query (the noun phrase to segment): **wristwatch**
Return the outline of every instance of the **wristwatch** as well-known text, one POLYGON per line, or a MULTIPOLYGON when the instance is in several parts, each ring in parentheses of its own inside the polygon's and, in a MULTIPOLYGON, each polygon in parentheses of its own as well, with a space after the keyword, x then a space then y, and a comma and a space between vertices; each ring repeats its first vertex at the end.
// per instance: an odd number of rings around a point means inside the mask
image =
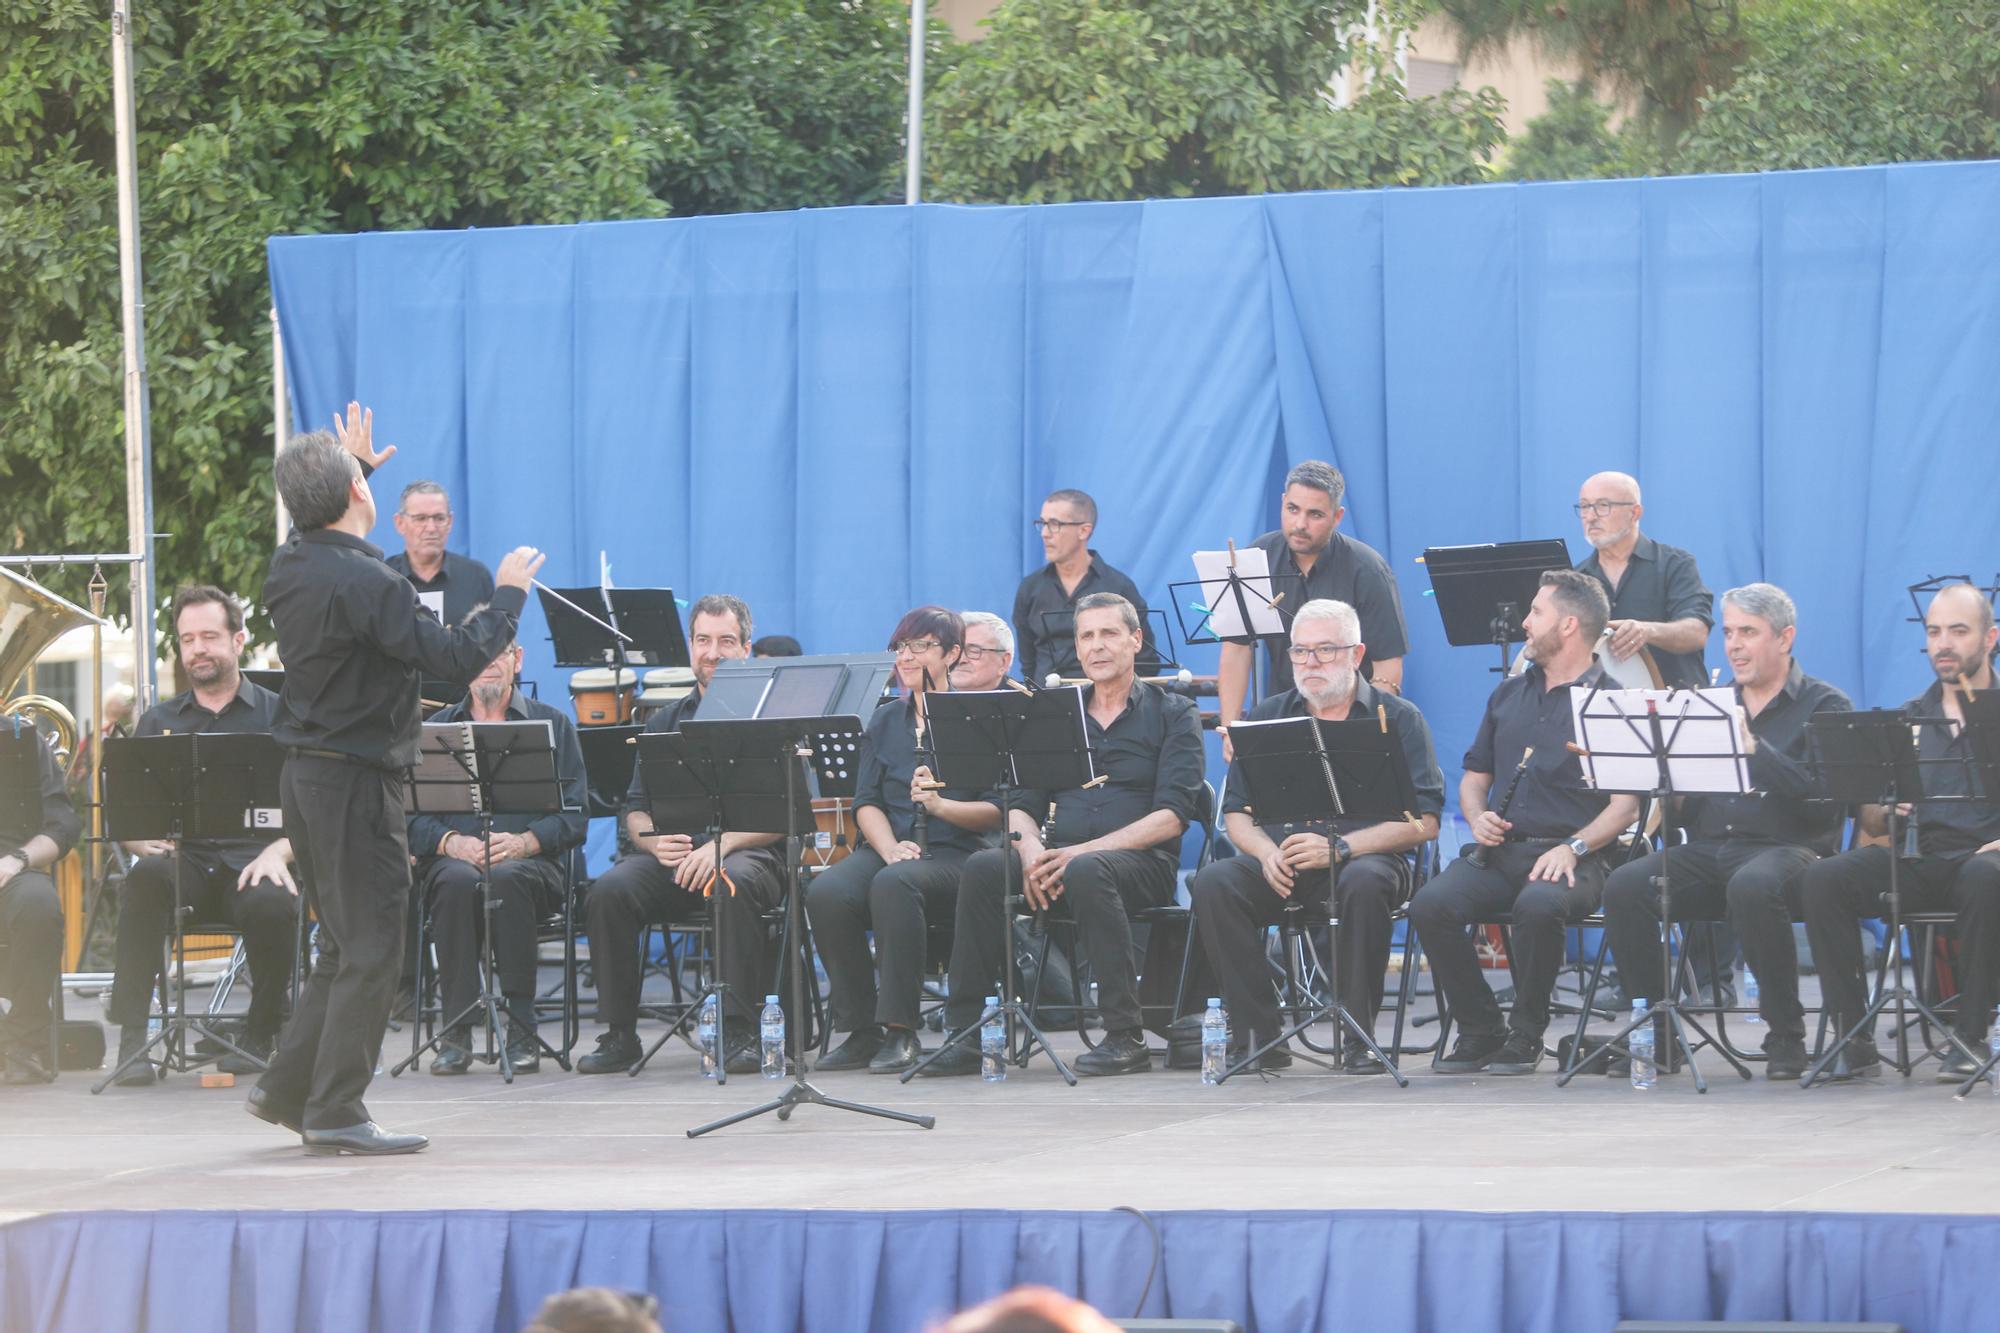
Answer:
POLYGON ((1336 836, 1330 840, 1330 848, 1333 864, 1337 866, 1345 864, 1353 855, 1351 848, 1344 837, 1336 836))
POLYGON ((1581 836, 1576 836, 1567 841, 1566 845, 1571 852, 1580 859, 1588 855, 1591 849, 1589 843, 1581 836))

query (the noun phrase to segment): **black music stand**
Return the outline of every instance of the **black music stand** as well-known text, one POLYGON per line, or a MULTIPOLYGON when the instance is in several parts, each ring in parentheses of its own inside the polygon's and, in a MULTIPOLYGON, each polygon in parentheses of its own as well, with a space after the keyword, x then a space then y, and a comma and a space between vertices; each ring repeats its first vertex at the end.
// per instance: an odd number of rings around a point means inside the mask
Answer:
MULTIPOLYGON (((432 722, 423 726, 417 765, 411 769, 405 789, 405 814, 472 814, 479 819, 481 842, 490 846, 495 816, 560 814, 564 811, 562 785, 557 767, 552 724, 544 719, 513 722, 432 722)), ((514 1070, 501 1029, 502 997, 498 991, 493 954, 493 910, 495 902, 490 864, 479 866, 479 890, 482 920, 479 994, 458 1013, 440 1021, 429 1039, 418 1044, 413 1024, 413 1051, 390 1071, 392 1078, 413 1067, 425 1051, 439 1048, 452 1031, 476 1017, 484 1019, 487 1049, 475 1058, 499 1064, 505 1082, 512 1084, 514 1070)), ((567 1070, 568 1056, 543 1042, 536 1031, 536 1043, 567 1070)))
POLYGON ((576 728, 585 767, 590 818, 616 818, 622 812, 636 767, 635 739, 644 731, 641 724, 617 724, 576 728))
POLYGON ((166 840, 173 843, 173 1002, 159 1031, 91 1088, 95 1095, 164 1043, 162 1065, 168 1071, 189 1072, 233 1052, 262 1068, 268 1063, 246 1051, 187 1009, 186 922, 183 844, 188 840, 241 838, 249 834, 282 835, 279 785, 284 753, 269 734, 193 734, 107 739, 102 769, 106 835, 120 841, 166 840), (188 1031, 217 1048, 205 1054, 189 1051, 188 1031))
MULTIPOLYGON (((2000 692, 1990 690, 1976 695, 1968 690, 1961 693, 1961 707, 1965 723, 1964 735, 1968 738, 1979 789, 1992 801, 2000 794, 2000 692)), ((1971 1074, 1953 1096, 1962 1099, 1992 1073, 2000 1058, 2000 1054, 1989 1052, 1976 1070, 1971 1074)))
MULTIPOLYGON (((1405 820, 1416 823, 1413 779, 1399 741, 1382 714, 1331 721, 1308 716, 1235 723, 1229 729, 1235 763, 1240 764, 1251 799, 1249 811, 1258 823, 1328 827, 1335 819, 1362 819, 1375 823, 1405 820)), ((1330 953, 1327 1000, 1309 1002, 1296 1011, 1293 1024, 1225 1069, 1218 1083, 1257 1065, 1263 1055, 1327 1017, 1363 1042, 1403 1088, 1409 1086, 1406 1076, 1339 999, 1338 944, 1330 953)), ((1337 867, 1329 866, 1328 904, 1337 921, 1337 867)))
POLYGON ((1627 1037, 1645 1023, 1670 1035, 1672 1045, 1655 1042, 1660 1057, 1669 1057, 1676 1048, 1684 1055, 1698 1094, 1708 1090, 1686 1031, 1691 1028, 1719 1052, 1745 1081, 1753 1077, 1747 1066, 1688 1015, 1676 995, 1676 970, 1672 945, 1671 820, 1676 794, 1743 794, 1751 790, 1743 715, 1731 688, 1680 691, 1593 689, 1573 704, 1586 781, 1598 791, 1651 796, 1662 813, 1659 886, 1662 985, 1660 999, 1641 1019, 1629 1020, 1608 1040, 1558 1073, 1558 1087, 1617 1049, 1630 1055, 1627 1037))
POLYGON ((1511 665, 1511 645, 1522 640, 1521 625, 1547 571, 1572 568, 1565 540, 1551 539, 1426 548, 1421 559, 1431 579, 1433 595, 1451 646, 1491 645, 1499 650, 1498 672, 1505 677, 1511 665))
MULTIPOLYGON (((1076 1086, 1076 1075, 1052 1048, 1020 997, 1013 944, 1013 907, 1025 899, 1016 881, 1024 869, 1012 844, 1020 839, 1009 822, 1018 790, 1057 792, 1096 783, 1080 686, 1035 691, 1007 690, 939 693, 928 696, 927 705, 937 777, 952 787, 997 791, 1004 845, 1010 854, 1003 857, 1002 968, 998 1011, 1006 1023, 1012 1062, 1024 1068, 1039 1044, 1068 1085, 1076 1086), (1013 1043, 1016 1023, 1023 1029, 1018 1047, 1013 1043)), ((986 1014, 980 1020, 955 1032, 899 1078, 906 1083, 955 1044, 977 1039, 986 1014)))
POLYGON ((1906 1077, 1912 1072, 1907 1033, 1907 1012, 1910 1008, 1946 1033, 1948 1040, 1976 1064, 1981 1060, 1917 993, 1903 983, 1901 896, 1898 865, 1906 855, 1914 859, 1916 814, 1898 815, 1898 805, 1941 799, 1924 795, 1924 765, 1961 764, 1961 759, 1925 760, 1920 757, 1915 732, 1921 725, 1944 725, 1945 718, 1920 719, 1899 708, 1816 715, 1807 723, 1818 773, 1833 800, 1852 805, 1880 805, 1885 808, 1890 850, 1886 953, 1895 963, 1893 976, 1885 972, 1883 986, 1861 1016, 1801 1078, 1802 1089, 1817 1081, 1853 1040, 1868 1030, 1877 1016, 1893 1002, 1896 1012, 1896 1057, 1890 1062, 1906 1077), (1902 818, 1911 846, 1899 848, 1897 821, 1902 818))
POLYGON ((685 667, 691 663, 676 599, 671 588, 585 588, 553 589, 537 585, 537 593, 544 612, 558 668, 612 667, 616 668, 685 667))
MULTIPOLYGON (((822 736, 849 737, 860 730, 860 719, 849 716, 688 721, 680 732, 641 738, 641 761, 646 767, 649 796, 655 793, 649 743, 671 739, 680 742, 678 768, 703 790, 714 820, 717 874, 710 893, 727 891, 721 875, 721 831, 725 826, 738 831, 783 833, 785 837, 790 938, 787 949, 794 1012, 802 1021, 788 1025, 794 1079, 776 1099, 686 1131, 690 1139, 774 1111, 785 1122, 800 1104, 816 1104, 932 1129, 935 1119, 829 1097, 809 1082, 802 1017, 810 1007, 801 949, 805 928, 803 896, 799 889, 801 840, 813 823, 811 786, 804 761, 812 757, 822 736)), ((726 987, 721 980, 719 962, 711 986, 726 1017, 726 987)), ((726 1079, 726 1045, 718 1054, 718 1082, 726 1079)), ((712 909, 718 925, 722 918, 718 907, 712 909)))

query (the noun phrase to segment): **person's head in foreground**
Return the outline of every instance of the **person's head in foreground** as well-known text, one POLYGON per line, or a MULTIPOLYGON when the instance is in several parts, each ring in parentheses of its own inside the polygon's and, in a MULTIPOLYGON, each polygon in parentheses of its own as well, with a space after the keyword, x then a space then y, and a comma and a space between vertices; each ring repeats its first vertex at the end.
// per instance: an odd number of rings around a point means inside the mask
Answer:
POLYGON ((523 1333, 664 1333, 657 1319, 658 1301, 649 1293, 624 1292, 602 1287, 582 1287, 549 1296, 523 1333))
POLYGON ((936 1328, 933 1333, 1116 1333, 1116 1327, 1088 1305, 1046 1287, 1023 1286, 963 1312, 936 1328))

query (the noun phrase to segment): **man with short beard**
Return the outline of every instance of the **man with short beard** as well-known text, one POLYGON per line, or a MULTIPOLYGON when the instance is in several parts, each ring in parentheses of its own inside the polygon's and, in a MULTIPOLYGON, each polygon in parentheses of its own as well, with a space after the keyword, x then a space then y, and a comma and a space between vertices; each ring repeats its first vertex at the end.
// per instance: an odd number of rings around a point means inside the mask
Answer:
MULTIPOLYGON (((1436 837, 1443 804, 1443 783, 1428 726, 1415 705, 1360 680, 1358 665, 1366 651, 1357 614, 1343 602, 1323 598, 1301 605, 1292 620, 1289 650, 1295 687, 1258 702, 1244 722, 1311 716, 1327 721, 1384 719, 1396 735, 1414 784, 1418 823, 1338 818, 1299 826, 1258 822, 1239 763, 1231 768, 1223 802, 1225 826, 1238 855, 1214 862, 1197 873, 1191 885, 1194 914, 1208 966, 1218 974, 1231 1019, 1232 1059, 1271 1040, 1280 1031, 1280 1016, 1269 980, 1264 947, 1266 928, 1279 922, 1287 901, 1321 902, 1337 892, 1340 1005, 1370 1033, 1381 1006, 1394 911, 1409 891, 1412 869, 1406 854, 1436 837)), ((1349 1074, 1379 1074, 1387 1069, 1365 1044, 1348 1032, 1341 1068, 1349 1074)), ((1280 1044, 1261 1056, 1260 1068, 1284 1068, 1292 1062, 1288 1047, 1280 1044)))
MULTIPOLYGON (((434 714, 430 722, 498 723, 546 720, 550 725, 564 810, 556 814, 494 814, 490 840, 483 840, 481 819, 473 814, 419 814, 409 818, 408 841, 418 860, 416 880, 430 910, 429 938, 435 946, 442 1020, 457 1020, 478 996, 481 966, 480 935, 490 921, 495 972, 508 1017, 504 1057, 516 1075, 538 1073, 541 1047, 534 1014, 538 925, 561 901, 564 857, 587 836, 587 776, 574 723, 566 713, 520 692, 516 685, 523 654, 518 644, 510 644, 469 684, 466 698, 434 714), (482 866, 489 884, 490 912, 481 910, 482 866)), ((465 1074, 473 1062, 471 1025, 462 1022, 447 1030, 430 1070, 434 1076, 465 1074)))
MULTIPOLYGON (((1997 637, 1993 608, 1983 593, 1969 584, 1953 584, 1936 592, 1926 613, 1926 652, 1937 679, 1923 694, 1903 705, 1916 731, 1926 796, 1976 798, 1921 803, 1914 808, 1919 856, 1898 865, 1902 911, 1954 911, 1957 915, 1959 993, 1953 1031, 1973 1051, 1983 1047, 1996 1000, 1995 968, 2000 966, 2000 800, 1982 788, 1965 735, 1961 692, 1975 694, 1994 689, 1992 657, 1997 637)), ((1841 1034, 1860 1021, 1868 1000, 1857 926, 1861 920, 1883 917, 1890 858, 1902 847, 1866 846, 1813 864, 1804 874, 1801 891, 1809 941, 1819 969, 1824 1009, 1841 1034)), ((1834 1076, 1879 1074, 1880 1056, 1869 1030, 1847 1045, 1834 1076)), ((1939 1081, 1963 1081, 1977 1066, 1965 1052, 1952 1048, 1941 1063, 1939 1081)), ((1858 814, 1862 832, 1880 836, 1890 831, 1884 806, 1863 806, 1858 814)))
MULTIPOLYGON (((181 902, 196 920, 228 923, 241 930, 250 973, 251 997, 245 1027, 235 1041, 242 1053, 224 1052, 217 1067, 231 1073, 256 1072, 268 1060, 285 1015, 296 933, 298 889, 290 868, 290 841, 251 838, 188 841, 178 847, 166 840, 125 842, 125 849, 137 858, 125 878, 120 906, 109 1016, 120 1028, 118 1065, 135 1056, 146 1046, 152 995, 163 960, 163 942, 172 930, 178 860, 181 902)), ((137 723, 136 736, 270 733, 279 697, 242 676, 239 662, 247 637, 241 605, 217 587, 199 585, 180 588, 171 607, 178 652, 191 689, 149 708, 137 723)), ((115 1080, 119 1086, 147 1086, 157 1080, 158 1068, 149 1060, 137 1060, 115 1080)))
POLYGON ((1539 1065, 1566 928, 1596 907, 1608 868, 1605 851, 1637 815, 1634 796, 1602 794, 1586 787, 1573 744, 1572 690, 1600 685, 1604 675, 1593 654, 1609 611, 1598 581, 1575 570, 1545 572, 1523 626, 1530 665, 1495 688, 1463 765, 1459 805, 1477 844, 1487 849, 1483 865, 1463 856, 1418 890, 1408 912, 1460 1032, 1455 1047, 1437 1066, 1442 1073, 1528 1074, 1539 1065), (1515 997, 1511 1015, 1504 1016, 1476 956, 1468 925, 1510 917, 1515 997), (1513 796, 1504 815, 1489 806, 1496 775, 1504 775, 1513 796))
POLYGON ((1704 585, 1694 557, 1689 551, 1659 543, 1639 531, 1644 510, 1638 481, 1621 472, 1601 472, 1584 481, 1575 507, 1592 552, 1575 567, 1602 584, 1610 604, 1608 652, 1621 661, 1649 648, 1666 688, 1692 688, 1709 684, 1703 649, 1713 625, 1712 595, 1704 585))

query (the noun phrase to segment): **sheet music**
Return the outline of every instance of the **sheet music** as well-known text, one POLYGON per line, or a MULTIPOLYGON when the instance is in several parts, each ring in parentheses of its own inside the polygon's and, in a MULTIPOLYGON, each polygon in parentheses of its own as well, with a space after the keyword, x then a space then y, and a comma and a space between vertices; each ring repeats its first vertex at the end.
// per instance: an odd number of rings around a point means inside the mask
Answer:
POLYGON ((1243 585, 1240 607, 1230 580, 1232 554, 1229 550, 1193 552, 1192 557, 1199 582, 1208 633, 1218 638, 1242 638, 1248 635, 1283 636, 1288 632, 1280 611, 1270 604, 1275 596, 1266 552, 1261 547, 1251 546, 1234 551, 1234 572, 1243 585), (1245 628, 1244 610, 1249 614, 1249 628, 1245 628))
POLYGON ((420 591, 417 595, 420 604, 434 616, 440 623, 444 623, 444 593, 440 591, 420 591))
POLYGON ((1658 705, 1662 733, 1669 743, 1668 770, 1675 793, 1740 793, 1752 790, 1746 757, 1750 747, 1747 719, 1733 688, 1599 690, 1571 687, 1573 731, 1587 753, 1580 757, 1585 783, 1599 791, 1640 792, 1657 790, 1660 777, 1646 711, 1648 701, 1658 705))

